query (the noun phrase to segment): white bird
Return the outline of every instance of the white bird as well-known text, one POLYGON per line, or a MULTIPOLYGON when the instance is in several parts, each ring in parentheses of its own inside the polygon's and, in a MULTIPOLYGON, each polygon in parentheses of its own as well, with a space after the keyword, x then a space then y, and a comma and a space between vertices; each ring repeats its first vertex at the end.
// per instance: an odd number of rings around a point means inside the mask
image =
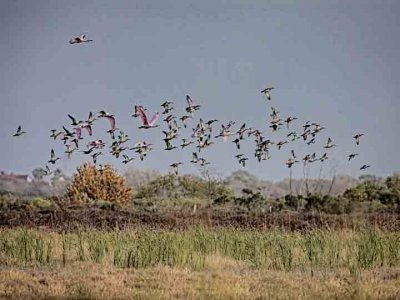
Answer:
POLYGON ((271 100, 271 96, 270 92, 275 88, 271 87, 270 88, 266 88, 260 92, 266 95, 264 96, 266 96, 268 100, 271 100))
POLYGON ((94 41, 90 39, 86 39, 86 35, 84 34, 81 35, 74 38, 69 41, 70 44, 77 44, 86 42, 90 42, 94 41))

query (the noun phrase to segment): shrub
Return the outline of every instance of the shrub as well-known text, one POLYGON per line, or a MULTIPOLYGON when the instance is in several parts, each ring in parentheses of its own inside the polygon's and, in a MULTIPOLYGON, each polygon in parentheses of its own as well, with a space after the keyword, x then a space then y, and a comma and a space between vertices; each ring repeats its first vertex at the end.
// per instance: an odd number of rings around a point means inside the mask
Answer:
POLYGON ((245 188, 246 189, 242 189, 242 196, 240 197, 235 198, 235 204, 247 207, 248 211, 249 210, 253 208, 261 206, 265 201, 266 200, 264 196, 259 192, 255 192, 251 189, 245 188))
POLYGON ((124 178, 118 175, 111 165, 105 165, 100 171, 93 164, 85 164, 77 169, 77 173, 73 177, 72 183, 67 187, 67 196, 70 201, 86 204, 92 204, 98 201, 105 201, 121 205, 125 205, 132 199, 133 193, 131 188, 127 186, 124 178))
POLYGON ((160 176, 146 185, 139 188, 139 189, 135 197, 139 199, 151 198, 172 199, 188 198, 207 199, 213 201, 218 200, 216 201, 229 202, 229 198, 233 197, 233 192, 219 182, 210 181, 208 182, 197 177, 188 175, 178 176, 167 174, 169 175, 160 176))
POLYGON ((53 206, 53 202, 51 200, 42 198, 40 197, 35 197, 30 201, 29 206, 33 208, 49 208, 53 206))

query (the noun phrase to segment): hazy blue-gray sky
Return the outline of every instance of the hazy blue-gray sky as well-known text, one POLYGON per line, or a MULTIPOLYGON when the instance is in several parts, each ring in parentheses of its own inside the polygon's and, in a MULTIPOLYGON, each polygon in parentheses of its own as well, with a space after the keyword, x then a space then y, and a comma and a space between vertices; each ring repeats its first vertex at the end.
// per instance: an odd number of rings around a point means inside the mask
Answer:
MULTIPOLYGON (((399 96, 400 92, 400 1, 125 1, 1 0, 0 5, 0 76, 1 105, 0 116, 1 170, 27 173, 47 162, 51 147, 61 154, 64 146, 49 139, 49 130, 69 124, 68 113, 84 120, 90 110, 94 112, 104 109, 116 115, 118 124, 135 142, 145 140, 155 143, 158 149, 162 148, 160 128, 148 131, 138 131, 139 121, 130 117, 134 104, 142 104, 152 112, 160 109, 159 104, 168 99, 174 101, 178 115, 183 115, 186 93, 203 107, 196 117, 215 118, 225 122, 232 119, 249 126, 263 128, 268 138, 278 141, 288 132, 273 133, 266 129, 270 105, 259 92, 266 86, 274 86, 272 105, 278 109, 283 117, 293 115, 298 117, 294 128, 299 128, 307 119, 319 122, 329 129, 319 135, 317 144, 309 147, 299 143, 288 145, 282 151, 272 150, 272 160, 260 164, 251 159, 245 169, 265 179, 280 179, 288 176, 288 170, 284 164, 293 148, 302 156, 307 152, 321 151, 329 135, 339 147, 332 151, 324 172, 327 177, 331 169, 356 176, 360 175, 359 167, 365 163, 373 165, 368 172, 383 176, 399 170, 399 135, 396 130, 400 122, 399 96), (69 38, 85 32, 94 42, 81 45, 68 45, 69 38), (18 139, 11 136, 19 124, 29 132, 18 139), (356 146, 352 137, 357 132, 365 133, 360 145, 356 146), (361 155, 348 164, 345 156, 353 151, 361 155)), ((223 175, 240 167, 233 156, 236 151, 233 143, 220 142, 203 153, 223 175)), ((134 161, 132 166, 167 170, 169 164, 177 160, 190 161, 191 154, 189 150, 176 152, 156 150, 144 162, 134 161)), ((64 159, 56 165, 71 173, 84 157, 78 153, 70 160, 64 159)), ((94 125, 95 136, 106 138, 107 121, 101 120, 94 125)), ((126 167, 107 155, 101 162, 111 161, 120 169, 126 167)), ((242 151, 252 157, 252 139, 242 151)), ((197 170, 187 162, 182 171, 189 172, 197 170)), ((301 165, 293 170, 293 176, 301 176, 301 165)), ((190 135, 188 131, 180 137, 190 135)))

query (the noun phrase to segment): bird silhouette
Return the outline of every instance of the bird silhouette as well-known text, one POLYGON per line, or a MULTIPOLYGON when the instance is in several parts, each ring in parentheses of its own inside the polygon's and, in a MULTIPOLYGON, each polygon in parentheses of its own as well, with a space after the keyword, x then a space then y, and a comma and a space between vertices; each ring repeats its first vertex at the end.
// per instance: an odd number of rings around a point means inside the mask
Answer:
POLYGON ((273 87, 268 87, 270 88, 266 88, 261 91, 262 95, 263 93, 269 101, 271 100, 271 96, 270 92, 275 88, 273 87))
POLYGON ((361 137, 365 134, 357 134, 354 136, 352 137, 356 140, 356 144, 359 145, 360 140, 359 142, 360 137, 361 137))
POLYGON ((50 163, 55 164, 57 160, 61 159, 60 157, 56 157, 55 153, 53 149, 51 149, 51 153, 50 158, 48 161, 50 163))
POLYGON ((83 35, 80 35, 71 39, 69 42, 71 44, 78 44, 87 42, 91 42, 94 40, 88 39, 86 39, 86 35, 85 34, 81 34, 83 35))
POLYGON ((18 126, 17 131, 15 134, 12 135, 15 137, 20 136, 24 134, 26 134, 26 132, 24 131, 22 131, 22 127, 20 126, 18 126))
POLYGON ((348 155, 348 161, 349 161, 354 158, 359 154, 355 153, 351 153, 353 154, 348 155))

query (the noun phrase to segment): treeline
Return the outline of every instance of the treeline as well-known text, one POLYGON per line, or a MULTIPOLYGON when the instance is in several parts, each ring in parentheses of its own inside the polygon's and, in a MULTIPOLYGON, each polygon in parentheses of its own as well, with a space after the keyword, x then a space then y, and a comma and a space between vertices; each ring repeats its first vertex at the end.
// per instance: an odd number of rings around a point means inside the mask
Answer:
POLYGON ((226 178, 221 178, 206 169, 201 172, 201 176, 187 175, 176 176, 172 174, 162 175, 157 172, 137 171, 136 176, 132 169, 121 176, 110 165, 101 171, 91 164, 85 164, 79 168, 72 178, 65 177, 61 172, 48 184, 43 184, 42 178, 36 178, 33 182, 20 184, 23 193, 5 189, 6 184, 0 184, 0 204, 4 207, 11 203, 28 202, 29 206, 39 206, 51 207, 54 199, 58 199, 58 203, 73 204, 95 205, 101 208, 133 207, 137 209, 155 210, 164 208, 173 209, 192 208, 207 208, 270 212, 294 211, 301 212, 315 211, 333 214, 340 214, 358 212, 400 212, 400 176, 395 174, 386 178, 380 178, 370 175, 347 181, 344 176, 330 180, 301 181, 289 182, 283 181, 279 183, 286 193, 277 192, 270 187, 269 182, 260 180, 247 172, 239 171, 226 178), (336 183, 341 185, 341 193, 333 189, 336 183), (349 186, 345 190, 346 182, 349 186))
POLYGON ((271 198, 264 195, 259 189, 243 188, 239 196, 233 191, 225 181, 207 180, 191 176, 184 176, 176 177, 172 175, 161 176, 142 187, 138 189, 135 195, 136 203, 141 205, 140 199, 145 203, 152 203, 168 205, 179 203, 184 204, 185 200, 191 202, 201 203, 213 206, 240 207, 249 210, 258 210, 272 212, 288 210, 297 211, 317 211, 326 213, 337 214, 360 212, 400 212, 400 177, 397 173, 384 179, 368 176, 364 177, 359 184, 346 190, 342 194, 334 195, 312 192, 305 195, 288 194, 282 197, 271 198))

